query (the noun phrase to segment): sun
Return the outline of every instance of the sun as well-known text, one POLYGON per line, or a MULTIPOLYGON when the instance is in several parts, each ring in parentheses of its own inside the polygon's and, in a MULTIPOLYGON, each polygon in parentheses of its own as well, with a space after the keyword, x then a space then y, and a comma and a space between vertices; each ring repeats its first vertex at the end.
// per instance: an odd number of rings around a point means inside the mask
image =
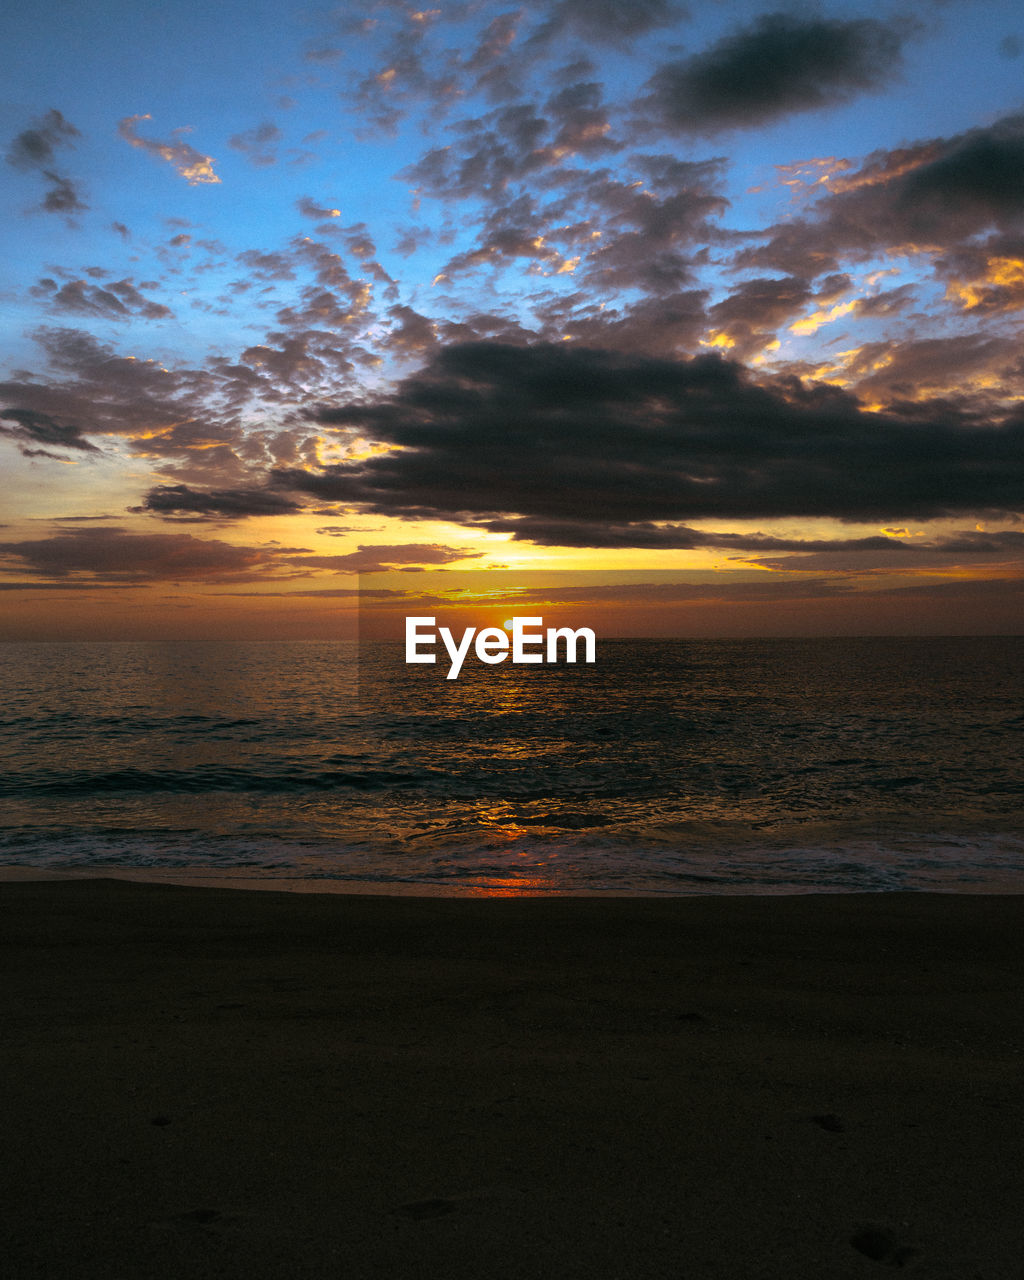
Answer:
POLYGON ((506 619, 502 624, 503 628, 510 631, 513 627, 513 619, 506 619))

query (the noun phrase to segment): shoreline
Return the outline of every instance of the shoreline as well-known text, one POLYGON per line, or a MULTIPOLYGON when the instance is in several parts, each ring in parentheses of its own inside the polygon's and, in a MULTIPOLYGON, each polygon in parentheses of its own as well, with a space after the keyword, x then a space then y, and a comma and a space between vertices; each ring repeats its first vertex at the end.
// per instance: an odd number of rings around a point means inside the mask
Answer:
POLYGON ((899 893, 763 896, 474 899, 388 895, 269 893, 73 878, 0 884, 6 981, 0 989, 1 1052, 8 1124, 0 1247, 15 1280, 108 1280, 112 1277, 443 1277, 447 1280, 575 1278, 857 1280, 888 1264, 937 1280, 1019 1280, 1024 1019, 1024 906, 1018 896, 899 893))

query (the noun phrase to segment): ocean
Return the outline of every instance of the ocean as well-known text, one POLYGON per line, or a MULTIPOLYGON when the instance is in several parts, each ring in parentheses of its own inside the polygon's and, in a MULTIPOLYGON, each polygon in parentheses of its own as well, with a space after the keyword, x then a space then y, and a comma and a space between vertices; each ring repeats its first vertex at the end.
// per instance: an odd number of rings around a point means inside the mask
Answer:
POLYGON ((895 891, 1024 892, 1024 640, 1012 637, 734 640, 600 640, 594 665, 467 665, 457 681, 444 680, 445 667, 405 666, 402 645, 314 642, 62 643, 0 645, 0 866, 57 870, 159 870, 173 874, 445 894, 671 894, 895 891))

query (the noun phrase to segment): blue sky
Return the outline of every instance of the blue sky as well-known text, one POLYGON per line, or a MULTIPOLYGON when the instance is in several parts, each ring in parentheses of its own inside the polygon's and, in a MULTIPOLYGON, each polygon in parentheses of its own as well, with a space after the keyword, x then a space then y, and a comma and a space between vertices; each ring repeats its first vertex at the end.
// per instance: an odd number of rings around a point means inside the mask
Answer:
MULTIPOLYGON (((1016 590, 1021 568, 1019 313, 1024 304, 1024 25, 1014 4, 935 3, 789 6, 581 0, 411 5, 390 1, 344 5, 45 3, 3 18, 8 67, 0 109, 4 164, 0 460, 6 474, 0 570, 15 634, 42 634, 74 606, 190 599, 199 613, 239 582, 308 600, 366 568, 450 565, 727 567, 812 573, 828 593, 904 583, 949 592, 968 578, 1016 590)), ((1013 606, 1002 596, 991 624, 1002 630, 1013 606)))

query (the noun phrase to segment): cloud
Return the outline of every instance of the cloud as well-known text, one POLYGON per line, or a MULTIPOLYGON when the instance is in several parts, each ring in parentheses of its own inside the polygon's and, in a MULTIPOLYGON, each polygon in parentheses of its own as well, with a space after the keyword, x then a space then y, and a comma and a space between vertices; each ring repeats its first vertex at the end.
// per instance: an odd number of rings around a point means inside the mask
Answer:
POLYGON ((936 263, 936 271, 947 280, 946 300, 975 316, 997 314, 1024 309, 1024 235, 1003 236, 997 235, 980 242, 974 240, 951 251, 936 263))
POLYGON ((0 581, 0 592, 16 592, 28 590, 65 591, 117 590, 125 585, 120 583, 101 583, 93 581, 83 582, 79 580, 71 581, 0 581))
POLYGON ((23 408, 12 407, 0 409, 0 435, 16 440, 24 456, 56 456, 27 448, 27 443, 43 444, 92 453, 99 452, 98 448, 83 436, 79 427, 58 422, 46 414, 23 408))
MULTIPOLYGON (((425 10, 383 1, 378 3, 343 6, 345 16, 332 19, 335 30, 316 47, 333 52, 338 34, 343 34, 348 45, 358 38, 364 45, 353 65, 360 68, 345 96, 365 114, 374 130, 392 132, 410 110, 434 119, 471 95, 482 95, 493 102, 516 98, 534 73, 557 58, 564 63, 567 46, 574 56, 569 65, 578 72, 589 66, 589 60, 578 51, 581 43, 627 51, 636 41, 686 16, 685 8, 666 0, 527 0, 505 12, 477 4, 450 3, 425 10)), ((549 84, 558 77, 562 69, 545 74, 549 84)))
POLYGON ((41 207, 44 211, 65 214, 71 214, 86 211, 89 206, 81 199, 79 191, 71 179, 49 170, 44 170, 44 175, 51 184, 41 203, 41 207))
POLYGON ((533 103, 518 103, 458 124, 458 144, 433 148, 414 164, 398 175, 418 190, 437 196, 460 199, 478 195, 497 198, 505 192, 509 183, 534 173, 551 163, 553 157, 547 145, 549 121, 538 114, 533 103))
POLYGON ((0 556, 6 557, 16 569, 44 574, 56 580, 75 579, 89 585, 106 583, 143 584, 150 581, 243 581, 264 576, 276 559, 268 549, 236 546, 216 539, 201 540, 187 533, 135 535, 116 527, 62 530, 49 538, 0 543, 0 556))
POLYGON ((163 462, 162 469, 171 482, 197 486, 202 492, 260 488, 260 466, 305 464, 315 460, 317 432, 296 419, 299 404, 345 384, 352 365, 338 334, 327 330, 270 331, 266 342, 253 344, 233 359, 211 355, 205 367, 175 366, 122 354, 81 329, 42 327, 31 334, 41 346, 49 367, 44 376, 25 371, 0 384, 0 402, 63 423, 77 423, 82 433, 117 436, 129 442, 131 453, 163 462))
POLYGON ((171 164, 179 174, 191 185, 220 183, 221 179, 215 173, 213 167, 215 161, 183 141, 180 135, 190 131, 188 126, 172 130, 172 141, 162 141, 139 136, 137 126, 139 121, 152 119, 149 114, 139 114, 123 118, 119 123, 118 128, 119 136, 134 147, 144 150, 171 164))
POLYGON ((134 316, 150 319, 173 318, 173 312, 166 306, 146 298, 128 278, 99 287, 81 279, 69 281, 59 287, 52 278, 44 277, 30 290, 34 296, 46 299, 54 310, 75 314, 88 315, 118 320, 126 320, 134 316))
POLYGON ((550 16, 531 36, 532 42, 546 41, 569 32, 574 36, 600 44, 624 45, 651 31, 669 26, 687 14, 685 7, 666 0, 561 0, 552 7, 550 16))
POLYGON ((183 484, 156 486, 147 493, 141 506, 130 508, 135 513, 145 512, 172 519, 180 516, 219 520, 294 514, 302 509, 302 504, 291 501, 278 492, 250 489, 200 491, 183 484))
POLYGON ((808 277, 835 270, 842 256, 866 259, 884 251, 940 252, 968 246, 972 239, 995 230, 1004 236, 1024 234, 1024 115, 1015 115, 952 137, 922 141, 897 150, 874 152, 857 171, 840 173, 825 184, 826 194, 814 204, 808 215, 768 229, 768 244, 741 250, 735 264, 744 267, 768 266, 808 277))
POLYGON ((77 421, 88 433, 146 437, 149 441, 212 413, 209 405, 223 381, 202 370, 173 371, 155 361, 117 355, 113 349, 83 330, 43 327, 33 333, 46 355, 53 375, 45 380, 26 375, 0 384, 0 399, 62 421, 77 421))
POLYGON ((43 210, 68 215, 84 211, 89 207, 83 202, 74 181, 54 169, 57 149, 69 145, 74 145, 73 140, 81 136, 80 131, 65 118, 59 110, 51 109, 32 126, 15 137, 6 156, 7 164, 24 171, 38 171, 51 185, 39 205, 43 210))
POLYGON ((671 132, 711 134, 730 129, 756 127, 792 113, 825 108, 846 102, 856 94, 883 86, 899 68, 904 35, 900 30, 873 19, 842 20, 775 14, 761 16, 756 22, 686 60, 666 64, 653 75, 644 105, 660 126, 671 132))
POLYGON ((383 341, 386 348, 399 353, 420 353, 430 350, 437 345, 436 323, 407 305, 396 305, 388 309, 387 315, 392 324, 387 335, 383 341))
POLYGON ((944 402, 905 404, 885 414, 864 412, 855 396, 834 387, 787 378, 757 382, 740 366, 712 355, 674 361, 559 344, 466 343, 439 351, 422 370, 401 382, 392 396, 317 410, 319 423, 349 427, 386 450, 317 470, 279 468, 273 480, 282 488, 380 513, 449 520, 529 536, 556 521, 592 527, 597 539, 603 526, 703 520, 822 516, 848 520, 924 519, 980 510, 1017 510, 1024 478, 1024 416, 1011 414, 999 422, 971 416, 944 402))
POLYGON ((319 205, 309 197, 301 197, 296 203, 296 207, 302 215, 317 221, 333 218, 341 217, 340 209, 319 205))
POLYGON ((229 138, 229 146, 243 153, 251 164, 257 167, 266 167, 277 163, 277 153, 273 146, 283 138, 281 130, 271 122, 265 122, 255 128, 235 135, 229 138))
POLYGON ((617 306, 595 302, 587 293, 572 295, 566 300, 536 306, 543 324, 542 336, 547 339, 570 340, 584 347, 593 347, 668 357, 694 350, 707 322, 705 307, 708 295, 706 290, 668 291, 665 296, 644 299, 632 305, 617 306))
POLYGON ((806 553, 795 557, 778 557, 768 554, 753 554, 750 561, 766 568, 814 572, 819 570, 860 572, 881 569, 909 567, 921 573, 941 571, 974 560, 996 565, 1001 576, 1008 571, 1020 576, 1021 557, 1024 552, 1024 533, 1014 530, 1002 530, 985 533, 969 530, 925 540, 878 539, 878 543, 889 543, 882 554, 878 553, 881 548, 870 548, 866 538, 863 547, 857 547, 853 540, 845 547, 838 543, 794 548, 806 553))
POLYGON ((886 340, 864 344, 844 354, 830 375, 853 385, 859 398, 866 403, 914 402, 930 396, 955 395, 962 401, 971 394, 983 405, 986 397, 1019 397, 1024 390, 1024 373, 1017 338, 967 331, 956 337, 886 340))
MULTIPOLYGON (((681 524, 641 522, 621 523, 581 520, 514 519, 486 519, 487 531, 511 534, 514 540, 526 540, 548 546, 612 549, 624 547, 652 550, 689 550, 710 549, 756 553, 781 552, 815 553, 905 551, 908 547, 897 538, 878 535, 849 538, 824 539, 780 537, 759 532, 738 532, 715 530, 701 530, 681 524)), ((798 562, 789 560, 789 568, 798 562)))
POLYGON ((262 281, 273 281, 290 280, 295 278, 295 264, 291 256, 281 252, 263 252, 255 250, 247 250, 238 254, 237 261, 245 266, 253 278, 262 281))
MULTIPOLYGON (((449 280, 483 266, 501 266, 524 259, 536 261, 536 271, 554 277, 563 275, 607 301, 609 291, 640 289, 647 294, 672 294, 694 281, 693 255, 718 237, 709 222, 728 208, 721 191, 726 164, 719 158, 688 162, 666 154, 637 154, 629 157, 627 170, 569 165, 555 123, 528 104, 517 104, 460 126, 460 137, 448 147, 433 149, 400 176, 416 184, 418 192, 452 203, 475 198, 485 202, 475 246, 451 257, 436 279, 449 280)), ((596 136, 603 148, 608 141, 602 132, 596 136)))
POLYGON ((373 573, 402 568, 444 565, 469 559, 480 559, 484 553, 438 544, 409 543, 384 545, 359 545, 357 552, 336 556, 311 555, 290 557, 290 563, 320 571, 331 571, 343 573, 373 573))
POLYGON ((708 313, 708 321, 713 331, 709 344, 719 346, 742 358, 769 345, 779 327, 802 310, 811 295, 810 284, 805 280, 787 276, 781 279, 760 278, 743 283, 727 298, 711 307, 708 313))
POLYGON ((19 169, 42 169, 54 163, 56 149, 61 146, 71 144, 73 139, 81 137, 80 131, 65 118, 59 110, 51 109, 30 128, 24 131, 14 139, 6 158, 8 163, 19 169))

